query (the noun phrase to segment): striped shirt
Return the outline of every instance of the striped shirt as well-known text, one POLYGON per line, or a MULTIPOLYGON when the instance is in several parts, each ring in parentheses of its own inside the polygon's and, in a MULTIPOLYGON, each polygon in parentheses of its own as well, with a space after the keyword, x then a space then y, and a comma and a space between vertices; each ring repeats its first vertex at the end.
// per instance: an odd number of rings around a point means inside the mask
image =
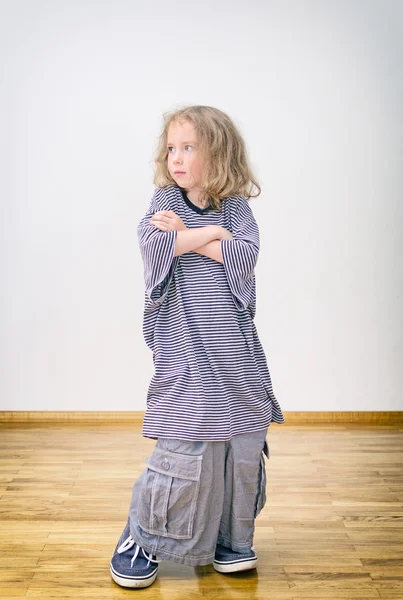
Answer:
POLYGON ((221 212, 209 206, 202 209, 192 203, 182 188, 173 185, 166 188, 156 188, 148 210, 137 227, 139 243, 144 265, 145 295, 143 330, 145 342, 153 352, 154 372, 147 392, 147 407, 143 423, 143 436, 151 438, 165 437, 193 441, 227 441, 234 435, 261 430, 269 426, 271 422, 284 423, 284 417, 274 393, 264 351, 259 339, 254 322, 256 310, 256 286, 254 270, 259 252, 259 230, 248 201, 242 196, 227 197, 221 201, 221 212), (149 222, 152 215, 162 210, 172 210, 182 219, 187 228, 195 228, 218 224, 233 233, 233 239, 219 241, 224 264, 193 251, 174 257, 177 231, 163 231, 149 222))

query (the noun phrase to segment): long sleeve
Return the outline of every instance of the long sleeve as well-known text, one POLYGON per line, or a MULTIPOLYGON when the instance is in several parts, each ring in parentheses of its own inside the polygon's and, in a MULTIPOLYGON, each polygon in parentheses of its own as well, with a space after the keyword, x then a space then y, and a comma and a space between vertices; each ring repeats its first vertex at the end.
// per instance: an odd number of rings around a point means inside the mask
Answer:
POLYGON ((147 299, 155 306, 161 305, 168 291, 179 257, 174 257, 174 252, 177 234, 177 231, 162 231, 157 227, 149 223, 151 218, 157 211, 170 209, 166 204, 166 200, 163 189, 156 188, 148 210, 144 217, 141 220, 137 228, 138 238, 144 265, 144 270, 145 292, 147 299))
POLYGON ((231 223, 233 240, 220 240, 223 262, 227 279, 236 308, 240 311, 244 311, 249 307, 253 316, 255 315, 256 293, 256 284, 254 271, 258 258, 260 242, 259 237, 259 229, 251 208, 247 200, 240 196, 237 200, 237 204, 231 215, 231 223))

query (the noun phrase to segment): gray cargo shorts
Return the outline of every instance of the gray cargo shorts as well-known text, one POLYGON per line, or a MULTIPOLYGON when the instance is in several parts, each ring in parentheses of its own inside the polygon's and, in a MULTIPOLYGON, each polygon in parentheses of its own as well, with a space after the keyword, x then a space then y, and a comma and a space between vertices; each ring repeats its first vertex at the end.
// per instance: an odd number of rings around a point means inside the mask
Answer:
POLYGON ((217 543, 238 552, 251 550, 256 518, 266 502, 266 476, 264 453, 269 459, 269 450, 266 438, 267 428, 258 432, 237 435, 227 442, 194 442, 163 438, 158 438, 151 457, 147 459, 147 467, 133 486, 129 515, 130 533, 137 544, 159 558, 193 566, 213 563, 217 543))

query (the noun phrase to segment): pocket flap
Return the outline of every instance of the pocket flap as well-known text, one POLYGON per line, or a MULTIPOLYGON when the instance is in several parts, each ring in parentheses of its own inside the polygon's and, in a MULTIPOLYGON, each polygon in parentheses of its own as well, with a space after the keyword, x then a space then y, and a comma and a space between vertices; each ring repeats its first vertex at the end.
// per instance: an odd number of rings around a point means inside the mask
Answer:
POLYGON ((200 477, 202 462, 202 455, 185 455, 176 453, 163 449, 155 448, 151 457, 147 459, 148 468, 154 471, 173 477, 195 481, 199 481, 200 477))

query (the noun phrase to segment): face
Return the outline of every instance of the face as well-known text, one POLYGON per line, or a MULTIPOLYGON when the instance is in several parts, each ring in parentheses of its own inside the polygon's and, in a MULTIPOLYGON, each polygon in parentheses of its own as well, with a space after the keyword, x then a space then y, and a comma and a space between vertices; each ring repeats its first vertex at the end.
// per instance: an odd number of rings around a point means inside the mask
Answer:
POLYGON ((171 176, 178 185, 183 188, 189 193, 196 195, 202 183, 203 167, 203 162, 195 129, 192 123, 188 121, 170 123, 168 131, 167 145, 168 159, 168 169, 171 176))

